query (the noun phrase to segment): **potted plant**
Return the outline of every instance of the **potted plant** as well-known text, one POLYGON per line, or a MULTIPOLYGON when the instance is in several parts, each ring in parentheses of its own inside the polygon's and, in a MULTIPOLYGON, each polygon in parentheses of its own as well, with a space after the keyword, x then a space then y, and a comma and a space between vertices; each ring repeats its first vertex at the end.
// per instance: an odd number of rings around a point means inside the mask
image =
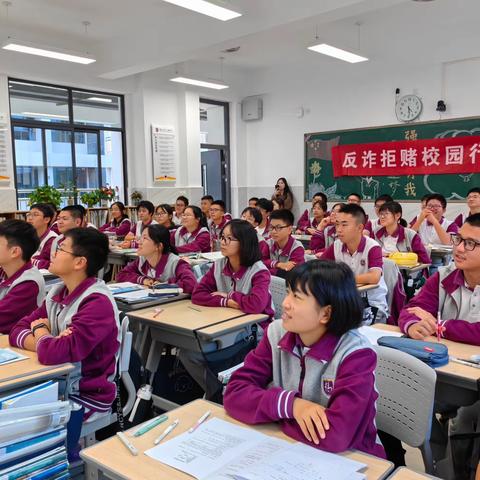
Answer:
POLYGON ((111 187, 107 184, 108 185, 103 186, 98 190, 98 194, 103 206, 107 207, 108 206, 108 202, 113 200, 115 197, 115 189, 111 187))
POLYGON ((100 201, 98 190, 96 190, 89 192, 85 192, 81 194, 80 198, 82 202, 82 203, 86 204, 88 208, 92 208, 95 205, 100 201))
POLYGON ((142 193, 136 190, 135 190, 131 193, 130 197, 134 206, 137 206, 139 202, 143 197, 142 193))
POLYGON ((48 185, 43 185, 45 186, 38 187, 30 194, 28 196, 29 200, 28 204, 31 205, 38 203, 50 203, 54 205, 57 209, 60 207, 62 198, 61 192, 56 188, 48 185))

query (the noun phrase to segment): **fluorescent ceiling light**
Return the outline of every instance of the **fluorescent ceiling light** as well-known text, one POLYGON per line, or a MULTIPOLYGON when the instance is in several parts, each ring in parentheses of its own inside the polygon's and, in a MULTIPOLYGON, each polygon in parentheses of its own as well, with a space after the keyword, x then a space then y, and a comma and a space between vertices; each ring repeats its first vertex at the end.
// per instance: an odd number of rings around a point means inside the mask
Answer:
POLYGON ((169 79, 170 81, 180 83, 192 85, 197 86, 219 90, 229 88, 229 86, 227 85, 216 82, 205 81, 186 77, 177 77, 169 79))
POLYGON ((226 8, 222 7, 210 2, 203 0, 163 0, 169 3, 209 16, 220 20, 225 21, 241 16, 242 14, 226 8))
POLYGON ((35 55, 42 56, 54 59, 66 61, 83 64, 89 64, 95 62, 95 59, 91 58, 84 57, 76 55, 64 53, 58 51, 50 50, 29 46, 25 44, 13 43, 8 43, 1 48, 8 50, 35 55))
POLYGON ((43 117, 53 118, 64 119, 68 119, 68 116, 66 115, 54 114, 43 113, 33 112, 22 112, 22 115, 28 116, 43 117))
POLYGON ((110 98, 106 98, 98 97, 92 96, 94 97, 88 97, 87 100, 92 101, 107 103, 112 103, 112 99, 110 98))
POLYGON ((365 61, 368 61, 368 58, 361 56, 345 50, 334 47, 324 43, 308 47, 308 49, 318 53, 324 54, 351 63, 357 63, 365 61))

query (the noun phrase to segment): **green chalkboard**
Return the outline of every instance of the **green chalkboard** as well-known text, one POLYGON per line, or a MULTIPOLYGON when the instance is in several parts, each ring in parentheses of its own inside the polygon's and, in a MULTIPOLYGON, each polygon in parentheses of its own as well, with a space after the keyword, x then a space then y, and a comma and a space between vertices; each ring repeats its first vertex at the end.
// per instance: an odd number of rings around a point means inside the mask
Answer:
POLYGON ((388 193, 398 200, 416 200, 429 193, 440 192, 449 200, 463 200, 469 189, 480 185, 480 174, 472 174, 440 175, 436 174, 407 176, 341 177, 333 178, 331 148, 337 145, 435 138, 443 138, 473 135, 480 135, 480 116, 460 119, 386 126, 361 129, 343 130, 305 134, 305 201, 309 201, 315 192, 324 192, 330 200, 346 198, 350 192, 358 192, 367 200, 374 200, 378 195, 388 193))

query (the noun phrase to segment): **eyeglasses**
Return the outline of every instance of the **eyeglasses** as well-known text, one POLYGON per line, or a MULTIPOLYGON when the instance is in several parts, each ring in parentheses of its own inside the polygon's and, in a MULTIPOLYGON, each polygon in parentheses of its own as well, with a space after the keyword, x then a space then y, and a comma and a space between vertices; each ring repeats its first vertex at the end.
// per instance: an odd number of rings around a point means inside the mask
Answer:
POLYGON ((270 226, 270 231, 274 231, 278 233, 279 232, 285 228, 289 228, 291 226, 287 225, 276 225, 274 226, 270 226))
POLYGON ((27 218, 32 217, 43 217, 43 214, 39 213, 36 213, 28 212, 26 215, 27 218))
POLYGON ((239 240, 233 237, 226 237, 223 235, 219 236, 220 242, 224 243, 227 245, 229 245, 232 241, 234 242, 238 242, 239 240))
POLYGON ((218 212, 219 212, 222 210, 218 208, 210 208, 209 211, 213 213, 218 212))
POLYGON ((382 212, 378 214, 379 218, 385 218, 393 214, 390 213, 392 212, 386 211, 388 212, 382 212))
POLYGON ((480 198, 480 194, 471 194, 467 196, 467 200, 478 200, 480 198))
POLYGON ((156 212, 154 215, 154 216, 158 216, 156 217, 164 215, 168 215, 168 213, 166 212, 156 212))
POLYGON ((459 246, 462 242, 464 243, 464 247, 466 251, 473 251, 480 243, 472 239, 464 239, 461 235, 457 234, 450 234, 451 238, 451 241, 454 246, 459 246))
POLYGON ((435 210, 442 209, 443 209, 443 206, 440 204, 427 204, 427 208, 435 210))
POLYGON ((80 255, 76 254, 73 252, 68 251, 62 248, 61 245, 57 244, 55 251, 55 253, 58 253, 59 251, 70 254, 75 257, 80 257, 84 255, 80 255))

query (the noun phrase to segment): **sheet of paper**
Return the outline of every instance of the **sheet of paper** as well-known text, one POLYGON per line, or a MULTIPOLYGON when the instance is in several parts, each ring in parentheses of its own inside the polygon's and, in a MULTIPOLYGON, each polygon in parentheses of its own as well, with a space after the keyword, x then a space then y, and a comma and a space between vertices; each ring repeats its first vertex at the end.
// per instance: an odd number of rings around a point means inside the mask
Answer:
POLYGON ((132 282, 119 282, 115 283, 107 284, 107 286, 110 290, 114 291, 114 290, 126 288, 131 287, 139 287, 139 285, 132 282))
POLYGON ((0 366, 2 366, 11 363, 23 360, 28 358, 28 357, 22 354, 13 351, 13 350, 6 348, 2 349, 0 349, 0 366))
POLYGON ((148 296, 149 290, 145 289, 142 289, 129 292, 128 292, 115 295, 115 298, 128 301, 141 300, 145 299, 146 300, 150 300, 152 299, 148 296))
POLYGON ((201 257, 210 261, 215 261, 224 257, 221 252, 217 251, 218 252, 206 252, 201 254, 201 257))
MULTIPOLYGON (((256 445, 270 438, 252 429, 241 427, 217 418, 212 418, 204 423, 191 434, 187 432, 146 451, 145 454, 176 469, 180 470, 199 479, 206 479, 213 473, 218 470, 220 466, 225 465, 237 458, 244 458, 246 452, 254 449, 256 445)), ((288 446, 288 442, 275 439, 275 440, 288 446)))
POLYGON ((378 329, 370 326, 362 326, 357 330, 366 337, 370 341, 372 345, 377 345, 378 339, 382 337, 387 336, 400 337, 404 335, 400 332, 397 332, 378 329))

